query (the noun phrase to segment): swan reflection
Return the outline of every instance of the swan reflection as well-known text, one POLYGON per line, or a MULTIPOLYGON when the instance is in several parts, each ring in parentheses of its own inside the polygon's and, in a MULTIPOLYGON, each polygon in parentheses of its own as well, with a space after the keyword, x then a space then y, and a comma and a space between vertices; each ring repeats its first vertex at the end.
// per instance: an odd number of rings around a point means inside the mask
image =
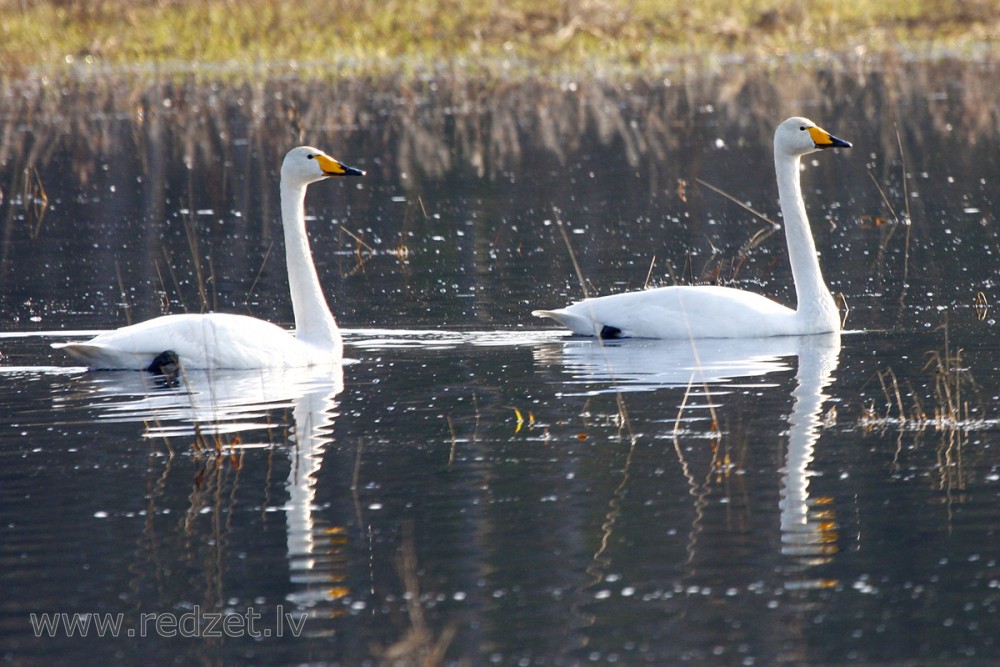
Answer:
POLYGON ((186 371, 171 383, 144 373, 130 372, 89 373, 81 377, 76 394, 56 400, 84 402, 97 408, 99 420, 144 423, 144 437, 158 439, 192 436, 196 441, 210 435, 223 453, 271 445, 271 433, 291 425, 286 449, 291 463, 284 486, 288 501, 277 510, 285 513, 290 580, 294 589, 287 599, 301 606, 313 607, 318 601, 338 598, 340 589, 331 585, 330 557, 336 550, 323 542, 337 542, 337 528, 318 529, 314 511, 316 507, 316 483, 336 413, 336 397, 343 389, 343 370, 340 364, 308 368, 241 371, 186 371), (291 409, 291 424, 275 418, 275 412, 291 409))
POLYGON ((739 378, 761 378, 766 375, 792 369, 785 359, 798 354, 800 337, 775 337, 763 339, 706 339, 685 341, 642 339, 626 339, 611 341, 571 338, 564 343, 537 348, 535 358, 541 364, 560 363, 572 378, 571 383, 588 385, 587 394, 626 391, 648 391, 665 387, 727 383, 739 378), (593 388, 590 384, 612 382, 609 388, 593 388))
POLYGON ((560 364, 564 373, 572 377, 571 382, 585 387, 581 393, 587 395, 610 392, 651 391, 668 387, 708 387, 715 402, 726 392, 713 389, 746 385, 751 378, 753 386, 780 386, 778 382, 768 383, 766 376, 790 370, 792 356, 798 359, 792 410, 788 418, 788 445, 784 459, 779 506, 782 552, 805 567, 821 562, 835 549, 835 525, 823 510, 814 508, 827 500, 811 498, 809 488, 814 450, 820 434, 823 404, 828 397, 824 392, 839 362, 840 334, 819 335, 743 340, 706 339, 675 341, 628 339, 617 341, 567 339, 565 343, 536 348, 535 361, 543 365, 560 364))

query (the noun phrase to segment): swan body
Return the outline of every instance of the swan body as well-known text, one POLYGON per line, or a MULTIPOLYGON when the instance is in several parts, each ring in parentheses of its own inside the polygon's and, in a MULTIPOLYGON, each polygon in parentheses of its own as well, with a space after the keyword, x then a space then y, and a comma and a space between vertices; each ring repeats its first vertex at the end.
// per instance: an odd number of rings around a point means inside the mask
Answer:
POLYGON ((759 294, 733 288, 717 286, 672 286, 585 299, 562 309, 533 311, 534 315, 554 319, 577 335, 609 337, 675 338, 748 338, 840 332, 840 316, 834 300, 823 278, 802 197, 799 177, 801 157, 821 149, 852 146, 804 118, 792 117, 779 124, 774 137, 774 157, 779 196, 797 299, 797 309, 791 309, 759 294))
POLYGON ((249 316, 217 313, 167 315, 98 335, 89 341, 53 345, 93 369, 149 369, 161 353, 172 352, 184 369, 246 369, 313 366, 341 362, 344 343, 323 295, 310 250, 305 227, 304 202, 307 185, 323 179, 343 175, 363 175, 363 171, 346 166, 316 148, 302 146, 289 151, 282 164, 280 178, 281 206, 289 284, 295 321, 295 335, 277 326, 249 316))

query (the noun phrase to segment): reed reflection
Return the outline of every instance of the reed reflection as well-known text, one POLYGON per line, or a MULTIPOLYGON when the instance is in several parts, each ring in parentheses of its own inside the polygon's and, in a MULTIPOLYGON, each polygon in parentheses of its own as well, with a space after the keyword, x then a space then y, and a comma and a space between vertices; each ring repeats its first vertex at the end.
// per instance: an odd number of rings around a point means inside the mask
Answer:
MULTIPOLYGON (((674 428, 674 437, 682 439, 706 418, 706 409, 724 411, 727 394, 735 387, 754 386, 768 390, 781 384, 768 381, 767 376, 789 370, 789 358, 797 358, 793 408, 788 416, 788 436, 780 473, 780 519, 781 553, 790 559, 786 574, 791 575, 826 561, 836 550, 836 525, 828 511, 829 499, 812 497, 809 489, 810 467, 821 432, 826 387, 830 384, 838 363, 841 345, 839 333, 811 336, 740 340, 705 339, 685 341, 645 340, 600 341, 571 339, 557 345, 540 346, 536 351, 536 363, 548 366, 559 364, 584 395, 657 390, 670 387, 687 389, 674 428)), ((707 494, 682 458, 681 462, 697 505, 689 543, 689 564, 697 561, 698 542, 707 494)), ((824 582, 796 582, 795 586, 821 585, 824 582)))
MULTIPOLYGON (((234 530, 233 519, 245 501, 265 507, 260 529, 266 528, 266 515, 274 508, 248 482, 245 467, 267 465, 267 479, 273 464, 269 456, 253 455, 254 450, 286 451, 290 463, 284 487, 288 499, 279 506, 285 517, 286 545, 290 590, 285 599, 315 617, 334 617, 345 612, 336 602, 350 592, 342 585, 347 564, 344 529, 325 525, 317 517, 316 484, 336 416, 338 394, 343 390, 343 367, 338 366, 252 371, 183 371, 174 383, 142 373, 88 373, 79 380, 77 394, 65 397, 66 402, 87 402, 97 410, 97 419, 142 423, 153 452, 164 442, 169 454, 150 458, 151 470, 163 468, 150 487, 146 528, 137 555, 135 588, 140 596, 146 580, 156 581, 172 569, 171 562, 202 563, 202 569, 187 589, 201 596, 189 601, 208 609, 224 606, 232 594, 225 585, 237 554, 260 547, 246 542, 234 530), (179 457, 195 460, 195 474, 183 523, 166 529, 154 517, 175 509, 165 490, 187 465, 178 464, 179 457), (210 544, 211 557, 197 557, 197 553, 210 544), (281 418, 283 410, 291 410, 289 421, 281 418)), ((304 625, 307 633, 324 631, 313 623, 304 625)), ((166 599, 162 604, 177 605, 177 599, 166 599)))

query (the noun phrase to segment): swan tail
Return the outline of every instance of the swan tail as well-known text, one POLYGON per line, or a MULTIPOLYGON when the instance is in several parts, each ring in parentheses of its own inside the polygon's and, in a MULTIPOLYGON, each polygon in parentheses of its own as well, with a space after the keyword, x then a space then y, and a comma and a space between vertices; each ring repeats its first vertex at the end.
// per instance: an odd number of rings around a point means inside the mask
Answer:
POLYGON ((136 355, 128 355, 124 359, 121 351, 98 344, 87 342, 70 342, 68 343, 51 343, 53 348, 62 350, 75 360, 93 369, 113 369, 142 368, 141 362, 136 355))
POLYGON ((597 331, 597 323, 586 317, 570 312, 565 309, 557 310, 536 310, 532 311, 532 316, 548 318, 555 320, 576 335, 587 336, 594 336, 597 331))

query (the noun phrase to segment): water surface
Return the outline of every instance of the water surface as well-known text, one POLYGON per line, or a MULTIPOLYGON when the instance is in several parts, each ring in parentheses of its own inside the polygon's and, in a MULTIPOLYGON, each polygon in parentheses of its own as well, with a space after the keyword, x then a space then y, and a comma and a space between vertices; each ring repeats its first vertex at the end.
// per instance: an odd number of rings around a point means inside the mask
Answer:
POLYGON ((441 653, 448 664, 988 664, 996 660, 1000 573, 998 548, 1000 347, 994 341, 997 68, 991 63, 942 61, 704 73, 679 71, 656 81, 484 83, 446 80, 319 83, 285 79, 244 86, 187 81, 11 86, 3 94, 0 386, 1 653, 12 663, 146 662, 374 664, 441 653), (780 233, 739 255, 763 223, 697 182, 710 182, 777 220, 769 138, 777 119, 806 114, 856 147, 806 160, 803 183, 825 274, 849 307, 845 335, 738 342, 591 341, 566 337, 528 314, 581 296, 560 221, 591 289, 601 294, 654 283, 722 281, 789 301, 794 297, 780 233), (307 202, 317 267, 355 363, 323 371, 197 374, 173 385, 138 373, 87 373, 48 345, 165 312, 219 309, 291 322, 278 230, 276 168, 284 149, 304 140, 370 172, 364 180, 313 185, 307 202), (259 636, 166 636, 141 615, 260 613, 259 636), (31 613, 121 614, 120 637, 35 636, 31 613), (305 618, 300 637, 287 624, 305 618))

